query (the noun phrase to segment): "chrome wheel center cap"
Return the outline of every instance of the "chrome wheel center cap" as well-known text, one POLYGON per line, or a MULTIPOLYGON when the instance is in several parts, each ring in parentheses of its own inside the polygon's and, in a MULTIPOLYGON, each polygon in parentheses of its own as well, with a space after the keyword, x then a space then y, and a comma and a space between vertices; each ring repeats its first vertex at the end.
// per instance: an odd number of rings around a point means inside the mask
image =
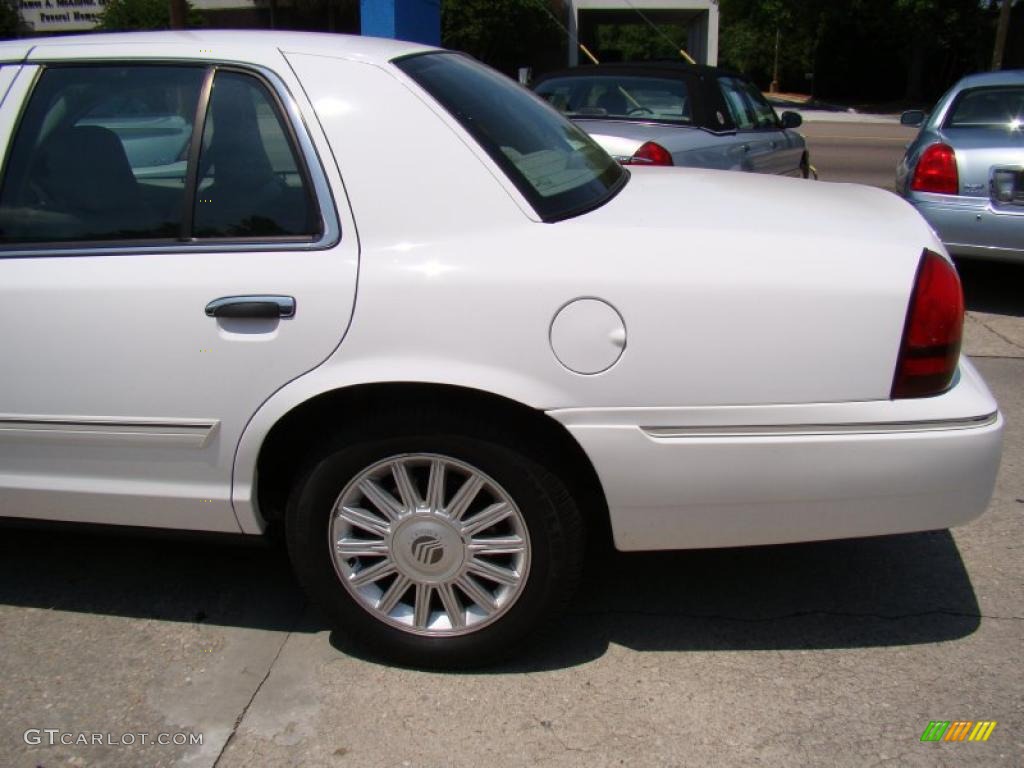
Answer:
POLYGON ((453 579, 463 566, 466 547, 461 535, 454 527, 443 519, 426 511, 413 514, 398 525, 392 537, 391 554, 399 570, 407 576, 417 581, 429 583, 441 583, 453 579))

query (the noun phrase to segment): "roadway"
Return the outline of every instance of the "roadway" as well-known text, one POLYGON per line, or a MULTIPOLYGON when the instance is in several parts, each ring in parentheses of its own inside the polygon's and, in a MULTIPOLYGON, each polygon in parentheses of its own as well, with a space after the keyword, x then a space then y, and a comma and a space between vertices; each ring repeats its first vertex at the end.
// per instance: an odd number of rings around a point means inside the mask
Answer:
POLYGON ((906 146, 915 137, 916 129, 903 127, 899 124, 807 121, 799 130, 807 138, 812 164, 818 169, 820 181, 847 181, 872 185, 893 190, 896 166, 906 146))

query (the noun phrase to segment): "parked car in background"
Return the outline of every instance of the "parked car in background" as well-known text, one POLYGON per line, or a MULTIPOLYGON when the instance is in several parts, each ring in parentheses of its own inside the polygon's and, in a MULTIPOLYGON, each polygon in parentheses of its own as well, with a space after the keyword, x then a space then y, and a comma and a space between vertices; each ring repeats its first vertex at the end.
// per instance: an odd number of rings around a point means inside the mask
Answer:
POLYGON ((902 114, 902 124, 922 127, 897 167, 896 189, 929 221, 952 255, 1024 262, 1024 69, 980 74, 965 77, 940 99, 930 116, 916 109, 902 114))
POLYGON ((960 350, 964 305, 955 268, 922 217, 884 190, 697 169, 622 167, 571 122, 510 79, 463 55, 400 41, 336 35, 198 30, 11 41, 0 44, 0 326, 0 517, 255 535, 281 528, 298 577, 337 627, 380 655, 420 665, 463 666, 493 661, 553 625, 579 579, 588 536, 630 551, 771 544, 937 529, 965 523, 986 510, 999 466, 1003 420, 984 382, 960 350))
POLYGON ((803 122, 798 112, 783 112, 781 120, 756 86, 744 76, 723 69, 672 62, 656 63, 643 62, 578 67, 548 74, 535 81, 532 88, 592 136, 611 155, 626 165, 671 165, 743 171, 807 177, 810 173, 809 153, 802 135, 793 130, 803 122))

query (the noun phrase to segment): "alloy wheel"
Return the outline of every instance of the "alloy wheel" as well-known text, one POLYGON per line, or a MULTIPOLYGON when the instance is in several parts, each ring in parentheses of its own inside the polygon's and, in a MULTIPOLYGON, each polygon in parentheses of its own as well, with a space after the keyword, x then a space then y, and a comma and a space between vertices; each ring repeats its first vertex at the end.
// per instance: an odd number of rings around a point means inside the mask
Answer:
POLYGON ((465 462, 439 454, 417 453, 388 457, 360 471, 343 489, 332 508, 328 542, 334 567, 345 589, 376 619, 415 635, 440 637, 467 634, 494 622, 508 611, 522 592, 530 570, 530 539, 525 520, 511 496, 492 478, 465 462))

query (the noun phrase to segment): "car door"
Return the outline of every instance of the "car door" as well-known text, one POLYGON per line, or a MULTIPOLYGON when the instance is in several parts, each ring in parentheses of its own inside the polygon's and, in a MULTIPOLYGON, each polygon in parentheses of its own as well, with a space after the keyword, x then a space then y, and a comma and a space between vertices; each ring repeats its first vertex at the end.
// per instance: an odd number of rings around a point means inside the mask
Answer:
POLYGON ((718 79, 719 87, 736 129, 736 143, 732 149, 733 156, 741 162, 746 159, 743 169, 761 173, 786 174, 797 174, 799 170, 801 152, 782 127, 773 109, 760 92, 751 82, 736 76, 723 76, 718 79))
POLYGON ((237 532, 231 501, 232 464, 239 438, 250 417, 273 392, 327 358, 343 337, 354 305, 358 248, 348 211, 336 209, 330 186, 340 187, 335 168, 321 165, 319 157, 330 157, 323 136, 306 128, 317 123, 288 70, 164 62, 55 62, 23 66, 0 108, 0 144, 6 148, 0 203, 0 347, 5 376, 0 391, 0 516, 237 532))
POLYGON ((771 172, 771 155, 774 150, 771 131, 765 129, 761 121, 755 105, 749 97, 743 80, 737 77, 723 76, 718 79, 718 86, 736 131, 733 141, 728 144, 728 154, 730 167, 740 170, 762 173, 771 172))
POLYGON ((783 128, 779 117, 758 88, 751 81, 743 81, 744 87, 757 120, 758 127, 768 139, 770 152, 767 157, 766 172, 784 175, 801 175, 800 163, 802 155, 801 141, 794 133, 783 128))
POLYGON ((758 128, 769 141, 769 152, 766 158, 766 172, 784 175, 802 175, 801 162, 803 151, 803 143, 795 132, 784 129, 776 113, 756 85, 747 80, 741 80, 742 86, 751 106, 758 128))

